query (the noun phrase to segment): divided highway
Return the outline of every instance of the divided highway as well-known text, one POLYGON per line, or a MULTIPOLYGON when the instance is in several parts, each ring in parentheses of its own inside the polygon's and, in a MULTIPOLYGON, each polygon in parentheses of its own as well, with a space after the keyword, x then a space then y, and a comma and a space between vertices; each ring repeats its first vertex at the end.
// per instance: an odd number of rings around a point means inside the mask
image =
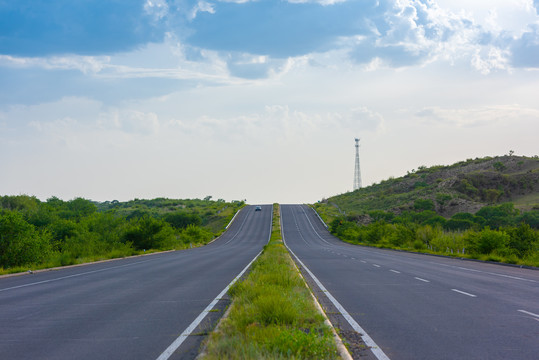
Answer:
POLYGON ((375 342, 387 357, 393 359, 539 359, 539 271, 468 261, 356 246, 345 243, 330 235, 311 207, 300 205, 281 205, 281 219, 284 238, 288 247, 312 273, 329 293, 375 342))
MULTIPOLYGON (((264 205, 261 211, 255 211, 252 205, 241 210, 229 228, 219 239, 204 247, 187 250, 157 254, 27 275, 0 279, 0 359, 157 359, 251 261, 268 241, 270 235, 272 206, 264 205)), ((199 341, 185 341, 169 358, 193 358, 197 354, 199 341)))

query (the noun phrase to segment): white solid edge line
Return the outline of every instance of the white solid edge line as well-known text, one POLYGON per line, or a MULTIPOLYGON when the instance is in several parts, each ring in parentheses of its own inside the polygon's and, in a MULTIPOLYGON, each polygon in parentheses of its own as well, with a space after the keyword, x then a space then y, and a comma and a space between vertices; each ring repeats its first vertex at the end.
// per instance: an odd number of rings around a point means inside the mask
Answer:
POLYGON ((362 339, 365 343, 371 350, 378 360, 390 360, 387 356, 378 346, 374 341, 367 333, 351 316, 342 306, 321 283, 309 269, 303 264, 291 249, 287 247, 290 252, 296 259, 300 264, 309 274, 313 279, 322 292, 323 292, 339 311, 352 327, 356 332, 360 333, 362 339))
POLYGON ((234 283, 238 280, 254 261, 258 258, 262 251, 261 250, 251 261, 240 273, 240 274, 233 279, 217 296, 198 316, 182 333, 156 360, 165 360, 169 358, 179 347, 192 332, 200 323, 213 308, 217 303, 234 283))
MULTIPOLYGON (((331 328, 338 351, 342 359, 340 360, 353 360, 348 350, 343 343, 341 338, 337 333, 333 325, 322 308, 318 300, 315 296, 312 290, 308 285, 306 280, 294 261, 293 264, 300 277, 303 279, 304 283, 308 290, 313 300, 315 306, 325 319, 324 323, 331 328)), ((279 224, 281 232, 281 238, 283 233, 282 216, 282 209, 279 205, 279 224)), ((285 243, 284 238, 283 239, 283 243, 285 243)))
POLYGON ((326 229, 330 228, 328 226, 321 217, 316 210, 316 209, 313 208, 315 207, 311 207, 311 208, 315 213, 318 217, 326 229))
POLYGON ((331 294, 314 275, 301 261, 295 254, 287 245, 285 240, 284 231, 282 233, 283 242, 288 250, 295 258, 301 266, 305 269, 315 282, 320 289, 328 298, 334 305, 348 322, 356 332, 360 333, 361 336, 366 345, 370 347, 370 351, 371 350, 378 360, 390 360, 387 356, 381 349, 367 333, 351 316, 342 306, 331 294))
MULTIPOLYGON (((155 360, 165 360, 169 359, 172 354, 178 349, 185 340, 193 331, 213 308, 217 303, 234 283, 244 274, 251 265, 260 255, 262 252, 261 250, 249 263, 213 300, 198 316, 182 333, 166 350, 155 360)), ((270 221, 270 233, 268 239, 268 243, 271 238, 271 227, 273 219, 273 212, 272 210, 270 221)))
POLYGON ((455 289, 451 289, 452 291, 465 295, 472 297, 477 297, 476 295, 472 294, 459 290, 455 289))
POLYGON ((518 310, 518 312, 524 313, 528 315, 535 316, 533 317, 539 318, 539 315, 534 313, 523 310, 518 310))
POLYGON ((239 213, 239 212, 243 210, 244 207, 243 207, 239 209, 235 214, 228 224, 225 228, 225 230, 228 229, 233 222, 236 217, 239 213))

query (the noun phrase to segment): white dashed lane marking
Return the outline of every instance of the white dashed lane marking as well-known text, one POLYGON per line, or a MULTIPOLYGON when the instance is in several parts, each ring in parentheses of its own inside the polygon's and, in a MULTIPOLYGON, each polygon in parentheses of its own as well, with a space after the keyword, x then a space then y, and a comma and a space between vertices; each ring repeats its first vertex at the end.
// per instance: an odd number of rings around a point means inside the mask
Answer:
POLYGON ((452 291, 468 296, 473 297, 477 297, 476 295, 472 294, 459 290, 455 289, 451 289, 452 291))

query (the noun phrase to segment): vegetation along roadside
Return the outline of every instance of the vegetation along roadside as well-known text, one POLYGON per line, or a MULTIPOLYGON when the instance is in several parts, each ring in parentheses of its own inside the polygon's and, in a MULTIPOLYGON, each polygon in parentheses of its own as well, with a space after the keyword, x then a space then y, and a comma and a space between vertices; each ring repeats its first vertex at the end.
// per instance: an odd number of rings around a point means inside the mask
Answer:
POLYGON ((386 248, 390 248, 507 263, 525 266, 539 267, 539 157, 508 156, 471 159, 447 166, 420 167, 399 178, 392 178, 355 191, 325 199, 313 206, 328 225, 332 234, 349 243, 386 248))
POLYGON ((209 337, 202 360, 221 359, 335 359, 339 357, 331 329, 324 321, 324 317, 316 308, 309 290, 294 265, 282 241, 278 205, 274 203, 273 224, 271 238, 260 257, 253 263, 250 273, 244 280, 236 282, 229 291, 233 301, 227 317, 222 320, 217 329, 209 337))
POLYGON ((66 202, 54 196, 43 202, 33 196, 20 195, 16 196, 0 196, 0 274, 12 273, 77 264, 166 250, 176 250, 199 246, 206 244, 221 234, 236 212, 245 204, 241 201, 226 202, 222 200, 212 201, 210 195, 204 199, 180 200, 161 198, 151 200, 137 199, 126 202, 113 201, 95 202, 80 197, 66 202))

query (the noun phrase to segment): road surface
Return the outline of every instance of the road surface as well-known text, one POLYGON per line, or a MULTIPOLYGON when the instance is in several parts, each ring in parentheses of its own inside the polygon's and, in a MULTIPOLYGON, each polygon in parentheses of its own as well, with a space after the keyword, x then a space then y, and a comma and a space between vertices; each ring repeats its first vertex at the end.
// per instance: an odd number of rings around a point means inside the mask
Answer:
MULTIPOLYGON (((272 205, 264 205, 261 211, 255 211, 253 206, 244 208, 221 238, 204 247, 187 250, 157 254, 27 275, 0 279, 0 359, 28 359, 157 359, 261 250, 270 236, 272 205)), ((193 358, 199 350, 200 337, 191 336, 169 358, 193 358)))
MULTIPOLYGON (((330 235, 313 210, 304 205, 281 205, 281 219, 284 238, 287 245, 299 259, 390 359, 539 359, 539 271, 484 263, 356 246, 345 243, 330 235)), ((330 303, 327 298, 323 302, 330 303)))

